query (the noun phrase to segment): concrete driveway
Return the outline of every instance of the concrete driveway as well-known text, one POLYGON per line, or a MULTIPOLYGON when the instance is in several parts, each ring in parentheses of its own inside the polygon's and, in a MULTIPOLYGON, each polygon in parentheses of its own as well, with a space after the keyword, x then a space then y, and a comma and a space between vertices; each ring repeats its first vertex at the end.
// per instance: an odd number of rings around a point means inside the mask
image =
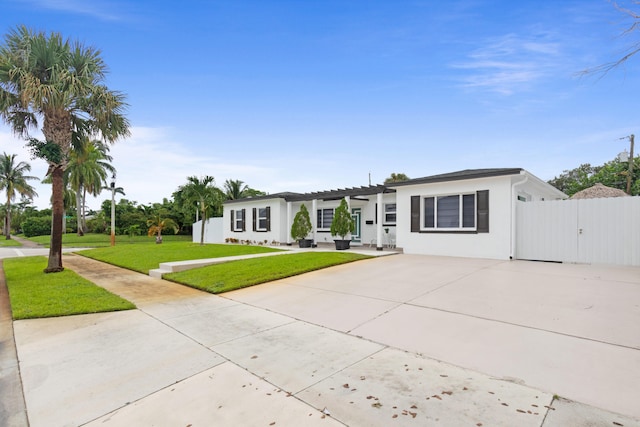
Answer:
POLYGON ((225 297, 373 341, 433 358, 619 413, 640 417, 640 268, 488 260, 408 255, 396 255, 320 271, 226 294, 225 297))
MULTIPOLYGON (((27 426, 13 398, 23 390, 30 427, 79 425, 94 426, 167 425, 327 425, 371 426, 410 425, 563 427, 569 425, 640 426, 640 327, 640 268, 599 267, 401 255, 374 258, 217 296, 73 255, 65 257, 65 266, 137 304, 138 310, 13 322, 17 352, 6 351, 14 338, 3 338, 0 347, 0 424, 27 426), (577 402, 553 398, 554 393, 577 402)), ((0 318, 2 332, 10 320, 0 318)))

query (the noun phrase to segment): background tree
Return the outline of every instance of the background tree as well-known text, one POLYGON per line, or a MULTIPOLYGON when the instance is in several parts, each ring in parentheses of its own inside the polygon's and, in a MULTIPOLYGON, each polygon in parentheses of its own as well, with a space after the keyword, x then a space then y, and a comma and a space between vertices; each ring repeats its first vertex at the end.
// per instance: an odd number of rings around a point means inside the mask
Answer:
POLYGON ((384 184, 388 184, 393 183, 407 181, 410 179, 406 174, 402 173, 392 173, 389 177, 385 179, 384 184))
POLYGON ((7 240, 11 238, 11 203, 15 198, 17 193, 23 197, 27 197, 31 198, 37 195, 34 188, 26 181, 33 180, 37 180, 37 177, 24 175, 31 170, 31 166, 27 163, 22 161, 16 163, 16 154, 7 155, 5 151, 0 157, 0 190, 5 191, 6 195, 4 230, 4 234, 7 240))
POLYGON ((598 171, 600 167, 594 167, 587 163, 570 170, 564 170, 562 174, 548 181, 548 183, 570 196, 577 192, 589 187, 592 186, 592 176, 598 171))
POLYGON ((34 155, 47 160, 52 181, 53 219, 48 264, 44 272, 62 271, 62 221, 64 216, 63 193, 63 176, 68 164, 73 134, 90 135, 100 134, 103 140, 110 143, 129 134, 129 124, 122 112, 126 106, 123 94, 108 89, 103 83, 107 69, 99 50, 64 38, 58 33, 34 32, 23 25, 8 32, 0 46, 0 115, 18 135, 29 138, 29 130, 41 128, 45 138, 44 142, 31 138, 29 144, 34 155))
MULTIPOLYGON (((626 181, 628 173, 628 163, 620 161, 616 158, 600 166, 592 166, 589 164, 583 164, 574 169, 562 171, 563 173, 547 182, 570 196, 582 190, 590 187, 598 183, 614 188, 626 191, 626 181)), ((634 167, 632 179, 631 195, 640 195, 640 157, 634 158, 634 167)))
POLYGON ((173 230, 176 235, 178 232, 179 228, 177 224, 173 219, 166 216, 166 212, 160 210, 147 220, 148 232, 148 236, 150 237, 154 235, 156 236, 156 243, 162 243, 162 232, 165 230, 173 230))
POLYGON ((117 170, 108 162, 112 161, 112 157, 108 153, 110 148, 98 140, 91 140, 85 136, 81 136, 70 153, 68 166, 66 172, 70 186, 75 191, 76 201, 75 200, 77 223, 77 234, 83 237, 86 227, 86 217, 85 210, 87 193, 97 197, 104 188, 111 190, 107 186, 107 182, 109 175, 114 175, 117 170))
POLYGON ((224 189, 225 195, 227 200, 235 200, 240 199, 245 197, 245 191, 249 188, 243 181, 239 180, 231 180, 227 179, 224 184, 224 189))
POLYGON ((225 200, 235 200, 250 197, 254 197, 266 195, 268 193, 258 190, 254 189, 250 187, 240 180, 226 180, 223 186, 224 190, 225 200))
POLYGON ((191 201, 196 203, 202 222, 200 240, 200 245, 204 244, 205 225, 210 215, 216 206, 221 204, 218 190, 215 186, 215 182, 214 177, 208 175, 201 178, 195 176, 191 176, 187 178, 188 183, 179 188, 181 195, 187 203, 191 201))

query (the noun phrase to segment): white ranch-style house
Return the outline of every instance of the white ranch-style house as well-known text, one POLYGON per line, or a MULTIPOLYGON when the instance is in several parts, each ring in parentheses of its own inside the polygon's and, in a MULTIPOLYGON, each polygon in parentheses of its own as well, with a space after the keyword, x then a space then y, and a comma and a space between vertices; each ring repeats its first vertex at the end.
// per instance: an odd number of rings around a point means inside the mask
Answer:
POLYGON ((334 243, 329 230, 334 210, 345 197, 357 226, 351 238, 351 246, 373 246, 380 250, 391 247, 401 248, 405 253, 502 259, 513 259, 516 248, 516 206, 518 201, 536 201, 566 199, 565 194, 520 167, 494 169, 474 169, 424 177, 396 183, 309 193, 280 193, 225 202, 222 223, 221 241, 247 241, 271 244, 293 244, 290 232, 293 219, 303 202, 310 213, 313 229, 309 236, 317 244, 334 243))

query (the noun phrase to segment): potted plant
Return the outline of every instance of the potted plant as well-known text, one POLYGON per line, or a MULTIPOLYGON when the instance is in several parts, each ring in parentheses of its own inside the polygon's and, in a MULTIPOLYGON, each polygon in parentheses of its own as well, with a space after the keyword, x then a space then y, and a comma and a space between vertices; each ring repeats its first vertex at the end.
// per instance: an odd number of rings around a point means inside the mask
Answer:
POLYGON ((335 210, 333 219, 331 224, 330 231, 332 236, 340 236, 342 240, 334 239, 336 247, 336 250, 342 250, 349 249, 351 240, 345 238, 348 234, 353 232, 355 228, 355 222, 350 212, 346 199, 342 199, 339 207, 335 210))
POLYGON ((308 248, 312 246, 313 240, 306 238, 311 231, 312 227, 310 216, 306 206, 302 204, 299 211, 296 214, 293 221, 291 229, 291 237, 298 242, 300 248, 308 248))

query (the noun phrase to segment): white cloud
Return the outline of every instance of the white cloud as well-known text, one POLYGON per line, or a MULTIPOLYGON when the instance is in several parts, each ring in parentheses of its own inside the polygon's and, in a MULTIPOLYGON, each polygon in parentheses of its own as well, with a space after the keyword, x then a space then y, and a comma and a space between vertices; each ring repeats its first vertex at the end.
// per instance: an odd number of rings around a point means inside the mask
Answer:
POLYGON ((560 43, 550 40, 550 34, 534 35, 525 37, 514 34, 508 34, 501 37, 490 39, 486 44, 470 53, 467 61, 452 65, 456 69, 470 70, 470 74, 462 78, 463 87, 479 88, 505 95, 509 95, 519 91, 527 89, 534 83, 549 75, 556 65, 561 52, 560 43))
MULTIPOLYGON (((340 174, 329 173, 337 167, 334 161, 314 158, 301 159, 289 159, 277 152, 261 152, 254 154, 240 151, 230 160, 216 156, 216 146, 195 147, 183 144, 172 128, 132 127, 130 137, 111 146, 112 164, 117 169, 116 185, 123 188, 126 199, 143 204, 159 203, 165 198, 170 199, 178 187, 186 183, 188 176, 214 175, 217 187, 222 188, 226 179, 240 179, 253 188, 270 193, 286 191, 300 192, 317 191, 334 188, 367 184, 365 176, 349 176, 354 171, 346 171, 340 174)), ((31 175, 44 179, 47 169, 47 163, 40 159, 31 159, 23 140, 12 135, 6 126, 0 125, 0 152, 17 155, 17 160, 29 162, 32 167, 31 175)), ((41 209, 50 207, 51 185, 35 183, 34 186, 39 195, 34 201, 34 205, 41 209)), ((102 201, 110 199, 110 192, 104 191, 97 198, 88 197, 87 204, 92 209, 99 209, 102 201)), ((117 200, 124 196, 116 195, 117 200)))
MULTIPOLYGON (((239 162, 229 162, 214 155, 216 148, 191 147, 176 141, 176 137, 172 136, 173 130, 166 128, 133 127, 131 137, 112 146, 111 153, 114 159, 113 164, 117 171, 117 186, 122 186, 127 199, 143 204, 161 202, 163 198, 171 198, 172 193, 187 181, 188 176, 200 176, 209 175, 214 176, 217 186, 221 188, 226 179, 240 179, 255 189, 276 188, 280 164, 265 167, 257 162, 250 163, 245 159, 244 152, 238 155, 239 162)), ((101 195, 96 205, 105 198, 101 195)))
POLYGON ((122 9, 122 5, 118 5, 111 2, 100 0, 94 0, 90 1, 82 0, 29 0, 35 7, 66 12, 84 15, 88 15, 106 21, 118 21, 123 19, 121 13, 122 9))

